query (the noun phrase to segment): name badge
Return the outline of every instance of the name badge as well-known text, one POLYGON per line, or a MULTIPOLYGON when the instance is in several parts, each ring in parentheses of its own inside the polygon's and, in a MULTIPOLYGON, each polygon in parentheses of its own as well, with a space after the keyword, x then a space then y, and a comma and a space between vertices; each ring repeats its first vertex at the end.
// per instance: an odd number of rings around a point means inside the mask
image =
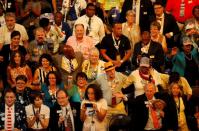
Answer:
POLYGON ((62 113, 62 110, 57 110, 58 115, 59 114, 62 113))
POLYGON ((152 59, 156 57, 153 55, 150 56, 151 60, 152 59))
POLYGON ((147 15, 147 12, 143 12, 144 15, 147 15))
POLYGON ((114 14, 112 16, 113 18, 117 18, 115 17, 118 15, 114 14))

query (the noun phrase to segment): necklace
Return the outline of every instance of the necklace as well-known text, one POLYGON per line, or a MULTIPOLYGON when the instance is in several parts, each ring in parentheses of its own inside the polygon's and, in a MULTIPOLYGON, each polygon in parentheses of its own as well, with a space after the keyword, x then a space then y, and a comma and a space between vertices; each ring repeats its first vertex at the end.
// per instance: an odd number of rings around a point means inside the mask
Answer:
POLYGON ((190 56, 189 56, 185 54, 185 58, 190 61, 191 59, 192 61, 192 55, 190 53, 190 56))

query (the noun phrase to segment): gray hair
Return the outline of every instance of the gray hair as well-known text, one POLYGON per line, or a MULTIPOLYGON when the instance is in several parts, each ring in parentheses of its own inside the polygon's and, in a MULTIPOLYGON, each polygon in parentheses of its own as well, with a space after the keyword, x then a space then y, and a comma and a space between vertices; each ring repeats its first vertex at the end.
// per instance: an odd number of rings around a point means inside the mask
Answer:
POLYGON ((5 18, 8 17, 14 17, 12 18, 16 19, 16 17, 14 13, 10 12, 9 12, 5 14, 5 18))
POLYGON ((189 42, 193 43, 192 42, 192 41, 188 36, 184 36, 183 38, 182 36, 182 43, 189 42))

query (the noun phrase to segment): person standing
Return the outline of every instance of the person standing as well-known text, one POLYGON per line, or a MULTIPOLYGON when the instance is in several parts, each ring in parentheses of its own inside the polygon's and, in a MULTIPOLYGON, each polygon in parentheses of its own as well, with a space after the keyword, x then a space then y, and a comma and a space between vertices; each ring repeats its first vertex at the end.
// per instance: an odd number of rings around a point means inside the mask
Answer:
POLYGON ((82 124, 80 118, 80 103, 78 102, 69 102, 67 93, 63 90, 62 91, 61 89, 56 92, 57 98, 57 102, 53 108, 52 110, 51 117, 53 119, 52 122, 53 122, 51 126, 51 127, 53 131, 57 130, 62 131, 82 131, 82 124))
POLYGON ((26 120, 25 109, 19 105, 15 103, 16 99, 16 96, 13 90, 9 88, 5 90, 4 98, 5 102, 6 103, 1 103, 0 110, 1 117, 0 122, 0 130, 13 131, 13 130, 18 131, 22 130, 23 131, 27 130, 26 129, 26 120))

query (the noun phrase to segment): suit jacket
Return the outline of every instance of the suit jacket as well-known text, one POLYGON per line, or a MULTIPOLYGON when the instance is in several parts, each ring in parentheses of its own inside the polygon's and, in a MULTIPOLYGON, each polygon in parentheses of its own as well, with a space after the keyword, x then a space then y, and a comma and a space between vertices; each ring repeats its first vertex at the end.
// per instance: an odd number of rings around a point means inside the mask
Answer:
MULTIPOLYGON (((63 124, 59 127, 58 124, 59 116, 59 112, 61 109, 60 105, 57 104, 59 103, 56 103, 53 108, 51 112, 51 114, 50 118, 53 118, 49 121, 53 123, 50 124, 52 131, 65 131, 65 128, 63 124)), ((74 121, 75 131, 82 131, 82 123, 80 119, 80 103, 78 102, 70 102, 70 104, 73 114, 74 121)))
MULTIPOLYGON (((167 122, 167 129, 174 130, 178 130, 178 116, 176 104, 174 98, 170 95, 168 95, 168 100, 169 102, 167 104, 167 110, 165 116, 165 118, 167 122)), ((187 98, 186 96, 182 96, 183 101, 185 108, 185 116, 187 116, 186 114, 188 113, 187 106, 187 98)))
MULTIPOLYGON (((26 130, 26 118, 25 109, 21 106, 19 104, 15 104, 14 107, 15 108, 14 111, 15 115, 14 116, 14 128, 17 128, 23 130, 23 131, 26 130)), ((5 103, 1 103, 0 108, 0 117, 1 115, 0 120, 0 130, 4 129, 5 127, 4 128, 5 116, 5 103)))
POLYGON ((66 22, 62 22, 62 27, 61 31, 65 33, 66 36, 63 42, 65 44, 67 40, 72 34, 72 32, 69 26, 66 22))
MULTIPOLYGON (((160 72, 161 71, 160 66, 162 66, 164 63, 164 52, 161 45, 159 43, 152 41, 151 40, 150 46, 148 52, 148 54, 147 54, 152 61, 152 67, 156 69, 156 70, 160 72)), ((135 44, 134 51, 132 59, 133 66, 134 64, 137 68, 138 67, 137 58, 137 56, 142 54, 141 50, 142 46, 142 42, 137 42, 139 43, 135 44)))
MULTIPOLYGON (((170 48, 175 46, 179 46, 175 43, 174 38, 177 38, 179 35, 180 31, 176 22, 175 18, 170 14, 164 13, 164 20, 163 31, 163 35, 165 35, 167 33, 173 32, 173 36, 170 38, 168 38, 166 37, 167 46, 170 48)), ((150 22, 155 21, 156 19, 155 15, 153 18, 152 16, 150 22)))
MULTIPOLYGON (((149 22, 150 16, 151 18, 154 14, 153 8, 151 0, 140 0, 140 18, 139 23, 141 31, 145 30, 149 30, 150 24, 150 20, 149 22)), ((120 16, 120 20, 121 22, 125 22, 126 20, 126 13, 128 10, 132 10, 133 0, 125 0, 123 4, 122 11, 120 16)))
POLYGON ((75 57, 77 61, 78 65, 77 69, 71 73, 70 73, 63 69, 62 69, 61 65, 62 67, 61 63, 62 65, 62 59, 63 55, 58 55, 55 59, 55 65, 57 65, 62 77, 62 81, 63 79, 64 83, 68 81, 67 80, 68 75, 72 75, 74 79, 75 77, 76 79, 76 74, 81 71, 81 67, 83 62, 83 56, 81 52, 75 52, 75 57))
MULTIPOLYGON (((147 123, 149 116, 149 108, 146 107, 145 101, 148 101, 146 96, 145 95, 144 93, 143 95, 137 96, 135 100, 135 109, 134 116, 133 120, 135 124, 135 131, 143 131, 147 123)), ((164 95, 159 93, 157 93, 153 96, 157 99, 161 99, 165 101, 166 101, 164 95)), ((164 130, 164 128, 165 122, 163 118, 162 123, 163 121, 162 126, 163 124, 162 130, 164 130)))

